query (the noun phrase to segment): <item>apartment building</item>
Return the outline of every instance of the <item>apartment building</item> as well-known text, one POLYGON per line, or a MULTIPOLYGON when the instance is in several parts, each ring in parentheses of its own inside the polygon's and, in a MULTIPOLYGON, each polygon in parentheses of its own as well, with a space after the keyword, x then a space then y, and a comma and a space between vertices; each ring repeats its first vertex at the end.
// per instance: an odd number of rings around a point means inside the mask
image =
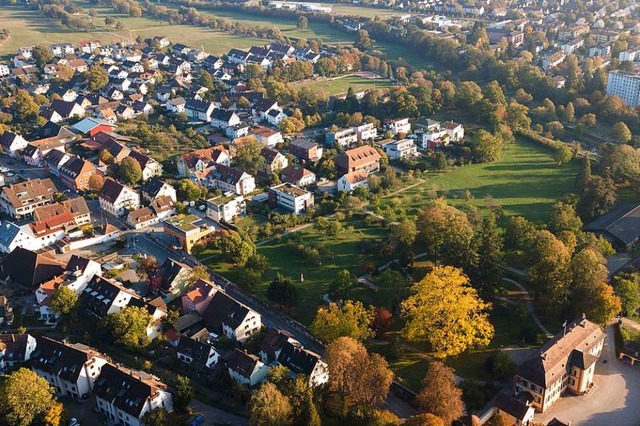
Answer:
POLYGON ((273 206, 281 207, 292 212, 297 215, 305 213, 314 206, 314 194, 289 183, 285 183, 269 188, 268 195, 269 203, 273 206))
POLYGON ((609 72, 607 86, 607 95, 620 97, 628 107, 636 107, 640 106, 640 73, 630 73, 619 70, 609 72))

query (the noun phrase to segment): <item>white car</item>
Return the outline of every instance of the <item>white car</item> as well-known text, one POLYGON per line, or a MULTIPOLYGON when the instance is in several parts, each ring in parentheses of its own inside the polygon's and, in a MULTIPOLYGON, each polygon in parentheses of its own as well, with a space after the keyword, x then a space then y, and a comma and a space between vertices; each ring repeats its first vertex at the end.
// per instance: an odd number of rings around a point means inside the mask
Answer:
POLYGON ((5 167, 0 167, 0 173, 6 173, 12 171, 9 168, 5 167))

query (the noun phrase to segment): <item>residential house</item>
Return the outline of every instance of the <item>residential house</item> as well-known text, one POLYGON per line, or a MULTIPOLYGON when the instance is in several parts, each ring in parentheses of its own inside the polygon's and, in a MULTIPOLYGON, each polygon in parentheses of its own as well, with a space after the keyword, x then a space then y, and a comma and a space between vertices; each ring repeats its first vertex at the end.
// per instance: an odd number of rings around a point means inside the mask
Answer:
POLYGON ((398 141, 394 140, 388 141, 386 143, 382 144, 382 148, 390 160, 400 160, 404 158, 409 158, 417 156, 417 147, 412 139, 403 139, 398 141))
POLYGON ((164 196, 167 196, 173 200, 174 202, 177 201, 177 196, 175 188, 171 185, 167 183, 156 178, 147 181, 142 188, 142 200, 146 202, 150 202, 157 198, 164 196))
POLYGON ((291 164, 281 170, 280 175, 282 182, 289 183, 298 186, 302 186, 302 187, 310 185, 316 183, 316 175, 311 171, 297 164, 291 164))
POLYGON ((36 339, 28 333, 23 334, 0 334, 0 372, 6 369, 11 369, 27 362, 31 356, 36 347, 36 339))
POLYGON ((15 133, 9 131, 5 131, 0 137, 0 145, 2 146, 3 152, 7 153, 10 157, 16 158, 21 155, 23 149, 27 147, 28 141, 21 136, 15 133))
POLYGON ((111 424, 123 424, 129 426, 143 426, 142 418, 149 412, 160 407, 169 412, 173 411, 173 403, 172 396, 167 387, 153 376, 140 371, 136 372, 107 364, 102 367, 100 375, 96 379, 93 392, 96 397, 96 404, 95 409, 106 416, 111 424))
POLYGON ((51 137, 31 142, 23 149, 23 160, 29 165, 38 167, 41 166, 47 153, 54 150, 65 152, 65 143, 56 137, 51 137))
POLYGON ((288 159, 282 154, 278 151, 266 147, 261 149, 260 155, 264 158, 264 162, 261 164, 260 169, 262 172, 270 175, 275 173, 279 173, 283 169, 288 166, 288 159))
POLYGON ((201 316, 204 318, 207 329, 217 334, 223 334, 228 338, 235 341, 243 342, 261 329, 261 315, 227 295, 221 291, 217 291, 211 299, 207 307, 201 316))
POLYGON ((566 55, 562 50, 557 52, 551 53, 542 57, 542 68, 546 71, 562 63, 566 59, 566 55))
POLYGON ((406 134, 410 133, 411 129, 411 125, 408 118, 398 118, 400 119, 387 120, 385 123, 385 130, 390 131, 393 136, 399 133, 406 134))
POLYGON ((79 302, 85 311, 98 318, 101 319, 108 315, 115 313, 128 306, 132 298, 137 298, 136 294, 126 289, 114 281, 109 280, 98 275, 94 275, 84 289, 79 298, 79 302))
POLYGON ((189 118, 194 120, 207 122, 211 122, 212 116, 214 112, 215 108, 214 104, 211 102, 207 102, 194 99, 188 99, 185 104, 184 110, 189 118))
POLYGON ((211 115, 211 126, 215 128, 223 129, 223 130, 229 127, 235 126, 241 123, 240 117, 233 111, 220 109, 215 109, 211 115))
POLYGON ((340 129, 333 132, 327 132, 325 137, 328 145, 333 146, 337 146, 346 147, 350 146, 354 144, 358 141, 358 135, 356 131, 352 128, 346 128, 344 129, 340 129))
POLYGON ((21 286, 33 291, 41 284, 55 277, 60 275, 64 272, 65 264, 58 260, 48 253, 39 253, 26 249, 18 247, 6 256, 0 262, 0 282, 7 285, 11 284, 21 286))
POLYGON ((77 117, 83 117, 86 113, 85 109, 80 106, 79 104, 74 101, 66 101, 59 99, 54 99, 50 106, 43 111, 42 116, 55 123, 59 123, 77 117))
POLYGON ((127 216, 127 223, 136 230, 157 224, 176 213, 176 201, 169 196, 159 196, 151 201, 149 206, 130 211, 127 216))
POLYGON ((373 123, 365 123, 351 128, 356 132, 358 142, 359 141, 369 141, 375 139, 377 136, 377 129, 373 123))
POLYGON ((288 368, 294 375, 303 374, 308 377, 310 386, 317 386, 328 382, 328 366, 319 355, 304 348, 292 335, 285 331, 269 327, 263 340, 260 345, 260 350, 259 354, 261 361, 268 365, 280 364, 288 368))
POLYGON ((347 150, 344 153, 337 155, 334 161, 339 172, 344 174, 356 171, 363 170, 369 173, 377 172, 380 168, 380 161, 381 157, 376 149, 368 145, 364 145, 353 149, 347 150))
POLYGON ((162 175, 162 165, 157 161, 147 155, 142 153, 134 149, 130 152, 129 156, 135 159, 139 164, 141 168, 142 172, 142 181, 145 182, 153 177, 162 175))
POLYGON ((221 164, 229 167, 231 158, 225 147, 220 145, 218 146, 201 149, 182 155, 178 160, 177 164, 178 172, 181 177, 185 177, 189 176, 191 171, 202 171, 208 167, 210 163, 221 164))
POLYGON ((268 193, 268 200, 271 205, 283 208, 297 215, 299 215, 307 212, 314 207, 314 197, 313 193, 304 190, 290 183, 284 183, 279 185, 269 188, 268 193))
POLYGON ((300 160, 314 162, 318 161, 321 159, 323 152, 323 148, 316 143, 310 140, 306 139, 296 139, 291 142, 289 149, 290 153, 300 160))
POLYGON ((36 338, 36 348, 32 353, 30 359, 31 369, 46 380, 58 396, 66 396, 77 399, 87 399, 90 395, 96 380, 100 373, 103 366, 107 364, 107 360, 103 358, 101 354, 80 343, 73 344, 63 343, 44 336, 36 338))
POLYGON ((138 193, 132 189, 124 185, 123 185, 111 178, 107 178, 99 194, 99 203, 102 210, 115 216, 123 216, 127 210, 134 210, 140 207, 140 197, 138 193))
MULTIPOLYGON (((166 100, 165 107, 168 113, 178 114, 186 111, 186 100, 182 97, 178 97, 166 100)), ((207 118, 210 117, 210 113, 208 116, 205 111, 203 117, 207 118)))
POLYGON ((189 292, 182 296, 181 300, 182 310, 185 312, 196 312, 200 315, 203 315, 216 292, 218 291, 218 287, 210 282, 200 279, 194 284, 193 288, 189 292))
POLYGON ((279 130, 277 130, 264 126, 257 125, 250 128, 249 133, 255 137, 259 142, 269 148, 273 148, 276 144, 284 142, 282 134, 279 130))
POLYGON ((48 168, 50 173, 55 176, 60 176, 60 167, 67 161, 72 157, 63 151, 53 150, 46 154, 43 160, 44 165, 48 168))
POLYGON ((186 293, 193 282, 193 274, 191 268, 185 264, 175 261, 168 257, 160 267, 156 270, 151 278, 150 291, 155 294, 159 294, 166 303, 170 302, 186 293))
POLYGON ((47 178, 43 179, 33 179, 16 183, 3 187, 0 196, 0 208, 8 215, 19 220, 30 216, 35 208, 52 203, 55 195, 59 192, 51 180, 52 179, 47 178))
POLYGON ((89 182, 91 176, 101 173, 92 163, 79 157, 73 156, 59 167, 59 175, 62 181, 67 187, 80 191, 85 191, 90 189, 89 182))
POLYGON ((229 357, 227 364, 228 372, 232 379, 238 383, 253 387, 265 380, 269 368, 256 356, 245 352, 236 348, 229 357))
POLYGON ((351 192, 357 188, 361 186, 368 187, 368 178, 369 174, 364 170, 357 171, 345 174, 340 177, 337 182, 337 187, 338 191, 342 191, 351 192))
POLYGON ((531 405, 532 396, 529 394, 522 393, 520 399, 502 392, 497 395, 497 396, 493 403, 494 415, 500 415, 505 416, 510 424, 517 426, 526 426, 532 423, 534 419, 535 410, 531 405))
POLYGON ((206 222, 195 215, 188 215, 186 216, 177 216, 168 218, 162 221, 163 229, 164 233, 173 241, 175 245, 181 248, 188 253, 190 253, 194 245, 199 243, 204 242, 212 236, 214 229, 208 226, 206 222))
POLYGON ((66 287, 78 295, 82 293, 94 275, 101 275, 101 264, 92 260, 76 255, 72 255, 62 274, 51 279, 41 284, 35 292, 35 297, 38 308, 40 319, 45 321, 58 316, 51 309, 51 299, 55 292, 61 287, 66 287))
POLYGON ((255 178, 242 170, 220 164, 215 164, 200 172, 195 172, 195 176, 206 188, 217 188, 225 192, 233 192, 239 195, 246 195, 254 191, 256 187, 255 182, 255 178))
POLYGON ((220 354, 212 344, 207 341, 200 341, 191 337, 181 336, 179 340, 176 352, 178 359, 184 363, 189 365, 197 371, 201 371, 207 369, 211 369, 219 362, 220 354))
POLYGON ((100 132, 111 132, 117 127, 112 123, 91 117, 87 117, 74 124, 71 129, 81 134, 86 136, 93 137, 100 132))
POLYGON ((236 195, 232 193, 227 193, 227 194, 211 198, 206 201, 206 216, 217 222, 223 222, 232 223, 236 217, 244 217, 246 214, 246 201, 242 195, 236 195))
POLYGON ((266 115, 266 121, 271 125, 275 127, 279 127, 281 123, 287 116, 284 112, 278 109, 271 109, 266 115))
POLYGON ((595 365, 601 354, 606 336, 599 326, 587 320, 584 316, 566 325, 563 330, 547 341, 542 346, 539 355, 525 362, 519 367, 514 380, 514 394, 529 393, 534 398, 531 404, 538 412, 544 412, 563 394, 567 391, 576 395, 584 395, 593 385, 595 365))
POLYGON ((233 139, 243 138, 249 135, 250 125, 246 123, 241 122, 233 126, 227 127, 225 130, 225 134, 228 138, 233 139))

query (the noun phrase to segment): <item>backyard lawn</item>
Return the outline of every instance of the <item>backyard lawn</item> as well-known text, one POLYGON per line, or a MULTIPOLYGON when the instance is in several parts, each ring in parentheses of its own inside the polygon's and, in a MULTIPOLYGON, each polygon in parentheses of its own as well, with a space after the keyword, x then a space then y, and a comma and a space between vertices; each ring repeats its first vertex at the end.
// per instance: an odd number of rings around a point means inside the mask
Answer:
POLYGON ((378 88, 387 88, 392 86, 391 80, 385 79, 368 79, 357 76, 346 76, 348 77, 339 78, 331 80, 319 79, 312 81, 306 81, 302 83, 293 83, 292 85, 296 87, 307 87, 316 92, 324 92, 329 95, 335 95, 347 92, 350 87, 356 92, 378 88))
POLYGON ((469 190, 474 198, 468 201, 479 207, 484 207, 493 202, 501 205, 506 215, 520 215, 537 222, 544 221, 553 203, 573 191, 579 165, 575 162, 559 167, 554 163, 551 151, 526 141, 519 140, 505 148, 502 160, 493 163, 468 165, 463 167, 453 168, 441 173, 430 173, 423 185, 408 190, 394 200, 386 201, 408 207, 409 213, 414 213, 426 202, 428 191, 435 189, 454 205, 464 204, 464 191, 469 190))

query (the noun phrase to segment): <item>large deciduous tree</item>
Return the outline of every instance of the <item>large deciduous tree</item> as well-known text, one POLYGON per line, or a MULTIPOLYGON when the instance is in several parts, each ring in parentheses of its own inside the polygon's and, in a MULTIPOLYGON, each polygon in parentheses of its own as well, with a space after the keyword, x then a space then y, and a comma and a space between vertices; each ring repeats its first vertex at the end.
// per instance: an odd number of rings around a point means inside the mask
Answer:
POLYGON ((451 206, 447 205, 445 200, 438 199, 427 206, 418 213, 417 226, 420 240, 424 242, 436 261, 441 256, 455 266, 468 266, 475 264, 475 250, 473 246, 474 231, 465 213, 451 206))
POLYGON ((189 405, 193 399, 195 395, 195 390, 193 384, 189 378, 184 376, 178 375, 175 380, 173 394, 173 400, 175 408, 180 412, 186 412, 189 405))
POLYGON ((118 170, 118 177, 124 182, 131 185, 139 182, 142 178, 142 170, 139 162, 135 159, 131 157, 127 157, 121 161, 118 170))
POLYGON ((260 388, 252 397, 249 403, 249 408, 251 424, 255 425, 274 426, 285 426, 291 423, 292 406, 288 398, 280 392, 274 384, 270 383, 265 383, 260 388))
POLYGON ((412 286, 412 295, 402 303, 402 316, 407 320, 402 333, 411 340, 424 341, 429 343, 436 357, 442 358, 459 354, 470 348, 488 345, 494 334, 494 329, 488 318, 488 311, 492 305, 485 302, 478 296, 478 292, 470 286, 468 278, 457 268, 448 266, 444 267, 436 267, 419 282, 412 286))
POLYGON ((571 255, 564 243, 558 239, 550 232, 546 230, 541 230, 536 233, 531 243, 530 254, 532 266, 528 271, 527 276, 535 291, 539 293, 547 294, 556 305, 562 306, 566 300, 568 295, 568 266, 571 255))
POLYGON ((215 244, 222 252, 227 261, 239 265, 244 265, 250 257, 254 255, 256 251, 255 243, 247 236, 234 231, 220 231, 215 234, 215 244))
POLYGON ((60 286, 54 293, 51 299, 51 310, 57 314, 69 314, 73 309, 76 305, 78 301, 78 295, 72 290, 66 286, 60 286))
POLYGON ((464 405, 462 401, 462 392, 456 385, 455 376, 453 370, 437 360, 429 364, 427 372, 423 381, 423 387, 417 396, 416 401, 419 407, 422 411, 436 415, 448 425, 461 416, 464 410, 464 405))
POLYGON ((0 384, 0 423, 9 426, 29 426, 33 424, 37 424, 43 420, 49 408, 55 403, 53 390, 47 381, 36 373, 25 368, 21 368, 16 371, 8 375, 0 384))
POLYGON ((106 71, 103 67, 98 64, 95 64, 88 69, 85 73, 84 76, 90 90, 95 91, 100 90, 106 86, 109 81, 109 77, 106 71))
POLYGON ((373 408, 377 407, 385 400, 393 379, 393 375, 383 357, 377 354, 370 355, 362 344, 348 337, 341 337, 327 346, 327 362, 329 370, 329 388, 341 395, 343 399, 349 399, 360 407, 373 408))
POLYGON ((255 137, 248 137, 243 139, 240 145, 237 149, 237 152, 234 161, 235 165, 240 169, 252 175, 255 175, 264 161, 264 157, 261 156, 262 145, 260 143, 255 137))
POLYGON ((113 337, 116 342, 132 350, 141 350, 149 344, 150 340, 147 334, 147 326, 149 325, 151 317, 146 308, 133 306, 127 306, 119 311, 109 315, 105 319, 106 325, 111 331, 113 337))
POLYGON ((290 308, 298 302, 299 298, 297 287, 291 278, 286 277, 279 273, 277 273, 267 289, 267 298, 272 301, 277 303, 283 307, 290 308))
POLYGON ((324 342, 329 343, 341 337, 348 337, 360 341, 373 337, 374 333, 371 327, 374 318, 372 310, 365 308, 361 302, 356 301, 347 300, 340 304, 332 303, 325 307, 320 307, 311 326, 311 330, 315 336, 324 342))

